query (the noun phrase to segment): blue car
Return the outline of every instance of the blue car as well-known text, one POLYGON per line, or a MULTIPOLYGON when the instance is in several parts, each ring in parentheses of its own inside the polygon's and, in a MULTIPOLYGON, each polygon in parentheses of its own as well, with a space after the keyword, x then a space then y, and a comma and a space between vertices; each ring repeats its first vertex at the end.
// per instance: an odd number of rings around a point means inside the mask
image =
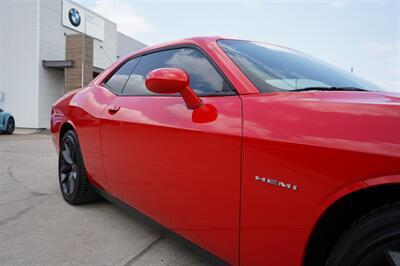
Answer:
POLYGON ((8 134, 12 134, 14 132, 15 126, 15 121, 13 117, 10 113, 4 112, 4 110, 2 109, 0 109, 0 133, 8 134))

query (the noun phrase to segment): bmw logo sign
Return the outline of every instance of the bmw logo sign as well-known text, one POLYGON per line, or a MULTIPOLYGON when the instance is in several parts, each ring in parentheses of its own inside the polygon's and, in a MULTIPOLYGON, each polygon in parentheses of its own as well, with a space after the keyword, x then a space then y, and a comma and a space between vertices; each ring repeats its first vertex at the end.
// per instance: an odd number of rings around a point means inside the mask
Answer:
POLYGON ((74 26, 77 27, 79 26, 81 22, 81 18, 79 13, 75 8, 71 8, 69 11, 69 15, 68 15, 70 23, 74 26))

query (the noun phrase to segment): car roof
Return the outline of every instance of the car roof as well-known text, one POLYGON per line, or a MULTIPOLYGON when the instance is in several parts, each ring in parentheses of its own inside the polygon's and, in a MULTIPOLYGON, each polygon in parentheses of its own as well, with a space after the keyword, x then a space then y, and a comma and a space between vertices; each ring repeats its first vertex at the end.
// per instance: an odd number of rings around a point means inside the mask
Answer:
MULTIPOLYGON (((123 60, 118 60, 119 62, 136 55, 145 53, 164 48, 172 46, 176 46, 188 44, 195 45, 201 47, 205 46, 211 42, 215 42, 219 40, 237 40, 254 42, 253 40, 244 39, 232 37, 220 36, 198 36, 194 37, 187 38, 171 41, 166 42, 150 46, 137 50, 121 58, 123 60)), ((255 42, 263 44, 282 48, 296 52, 300 51, 280 45, 267 42, 263 42, 255 41, 255 42)))
POLYGON ((162 43, 142 48, 131 53, 126 56, 122 57, 125 58, 131 57, 135 55, 144 53, 159 49, 166 47, 173 46, 188 44, 196 45, 201 47, 206 44, 210 42, 216 42, 217 40, 224 39, 236 39, 234 38, 225 37, 217 36, 198 36, 196 37, 186 38, 162 43))

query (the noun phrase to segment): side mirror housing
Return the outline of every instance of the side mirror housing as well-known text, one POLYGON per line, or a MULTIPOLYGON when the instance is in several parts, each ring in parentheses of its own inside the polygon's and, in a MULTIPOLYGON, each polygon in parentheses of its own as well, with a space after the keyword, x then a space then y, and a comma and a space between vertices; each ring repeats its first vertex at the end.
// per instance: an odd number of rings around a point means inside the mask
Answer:
POLYGON ((214 106, 210 104, 203 104, 202 106, 192 111, 192 121, 195 123, 207 123, 212 122, 216 120, 218 116, 218 112, 215 106, 214 106))
POLYGON ((145 85, 151 92, 165 94, 169 94, 180 93, 188 108, 191 109, 195 109, 199 107, 203 104, 201 100, 194 92, 189 86, 190 82, 188 74, 184 71, 178 68, 160 68, 149 72, 145 80, 145 85))

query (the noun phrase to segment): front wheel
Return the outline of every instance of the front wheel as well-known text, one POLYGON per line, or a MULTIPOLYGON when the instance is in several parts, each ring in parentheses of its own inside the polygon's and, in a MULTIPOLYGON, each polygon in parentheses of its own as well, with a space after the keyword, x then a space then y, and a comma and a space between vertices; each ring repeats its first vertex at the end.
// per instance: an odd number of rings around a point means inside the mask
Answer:
POLYGON ((59 177, 60 187, 64 200, 70 204, 75 205, 97 201, 100 197, 94 190, 89 182, 84 165, 77 136, 73 130, 69 130, 63 137, 60 145, 59 160, 59 177))
POLYGON ((15 121, 13 117, 10 117, 7 122, 6 128, 5 130, 5 134, 9 134, 10 135, 14 132, 15 126, 15 121))
POLYGON ((342 265, 357 266, 400 266, 400 202, 385 206, 375 210, 366 216, 362 218, 347 231, 341 237, 331 253, 327 262, 326 266, 338 266, 342 265))

